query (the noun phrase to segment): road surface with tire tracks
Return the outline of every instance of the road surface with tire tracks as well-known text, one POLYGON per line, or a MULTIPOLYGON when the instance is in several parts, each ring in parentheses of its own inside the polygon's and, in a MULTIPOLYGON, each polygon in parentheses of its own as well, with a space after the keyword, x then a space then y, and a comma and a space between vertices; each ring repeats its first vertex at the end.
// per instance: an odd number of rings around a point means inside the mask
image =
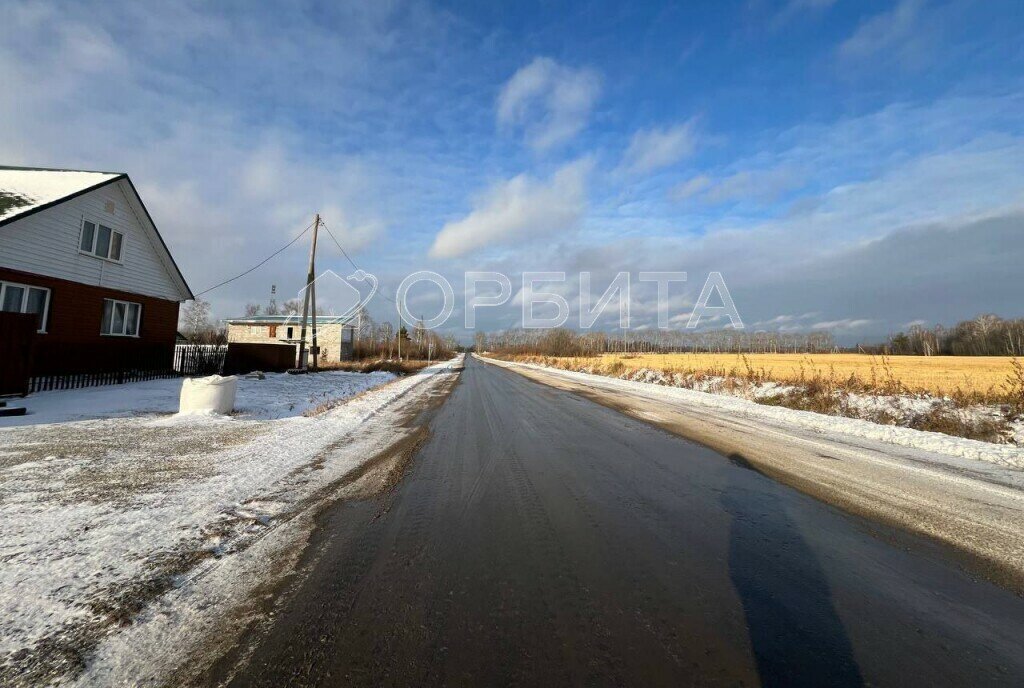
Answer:
POLYGON ((213 667, 207 682, 242 686, 499 685, 1024 685, 1024 598, 970 574, 941 545, 840 511, 762 475, 738 455, 730 458, 578 396, 468 357, 459 384, 430 421, 431 436, 413 458, 402 481, 385 498, 339 502, 323 514, 299 580, 281 593, 273 619, 213 667))

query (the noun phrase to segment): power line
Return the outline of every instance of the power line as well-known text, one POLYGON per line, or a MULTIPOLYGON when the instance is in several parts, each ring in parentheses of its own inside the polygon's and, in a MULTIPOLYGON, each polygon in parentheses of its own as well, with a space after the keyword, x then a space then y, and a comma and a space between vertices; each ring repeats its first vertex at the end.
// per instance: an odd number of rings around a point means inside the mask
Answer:
MULTIPOLYGON (((340 243, 325 223, 321 219, 321 225, 327 232, 341 252, 355 270, 361 270, 354 262, 341 245, 340 243)), ((394 300, 382 292, 384 291, 378 291, 379 295, 386 300, 394 304, 394 300)))
POLYGON ((347 253, 333 234, 326 224, 321 219, 321 225, 327 232, 341 252, 351 265, 354 269, 359 270, 360 269, 354 262, 347 253))
POLYGON ((256 265, 242 273, 200 292, 193 296, 197 298, 211 291, 236 280, 254 271, 288 248, 295 243, 313 227, 313 222, 303 230, 303 231, 284 246, 266 258, 256 265))

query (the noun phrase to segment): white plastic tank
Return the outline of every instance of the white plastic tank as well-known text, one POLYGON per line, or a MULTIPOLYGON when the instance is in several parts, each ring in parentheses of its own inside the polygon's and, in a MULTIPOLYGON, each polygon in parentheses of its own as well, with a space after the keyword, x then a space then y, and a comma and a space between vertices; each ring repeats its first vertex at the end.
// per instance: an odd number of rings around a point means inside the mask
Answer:
POLYGON ((185 414, 198 413, 207 413, 226 414, 231 413, 234 408, 237 390, 237 379, 234 375, 225 377, 217 375, 207 377, 189 378, 183 380, 180 398, 179 413, 185 414))

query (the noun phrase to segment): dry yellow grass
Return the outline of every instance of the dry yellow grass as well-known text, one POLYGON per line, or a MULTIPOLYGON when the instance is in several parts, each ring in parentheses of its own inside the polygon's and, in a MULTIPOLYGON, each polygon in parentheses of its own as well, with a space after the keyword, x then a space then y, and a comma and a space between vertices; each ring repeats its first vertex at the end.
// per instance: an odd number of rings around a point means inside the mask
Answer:
POLYGON ((961 393, 992 399, 1003 398, 1006 393, 1004 386, 1013 372, 1010 357, 894 356, 886 357, 857 354, 700 354, 606 354, 600 357, 572 359, 571 367, 596 367, 606 371, 610 368, 626 370, 643 368, 675 373, 730 376, 787 382, 797 382, 818 376, 831 379, 841 386, 855 378, 851 387, 862 386, 868 389, 893 388, 896 381, 907 392, 925 392, 938 395, 961 393))

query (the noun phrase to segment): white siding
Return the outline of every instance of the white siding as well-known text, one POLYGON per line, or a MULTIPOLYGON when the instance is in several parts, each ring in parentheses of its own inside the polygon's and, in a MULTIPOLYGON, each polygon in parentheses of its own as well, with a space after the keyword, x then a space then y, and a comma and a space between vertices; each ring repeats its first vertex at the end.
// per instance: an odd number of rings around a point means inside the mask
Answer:
POLYGON ((0 227, 0 267, 160 298, 178 301, 184 298, 162 259, 163 250, 154 244, 158 239, 145 229, 133 210, 123 186, 126 182, 118 181, 0 227), (124 234, 121 264, 79 253, 79 246, 82 216, 124 234), (113 203, 113 213, 107 211, 108 203, 113 203))

